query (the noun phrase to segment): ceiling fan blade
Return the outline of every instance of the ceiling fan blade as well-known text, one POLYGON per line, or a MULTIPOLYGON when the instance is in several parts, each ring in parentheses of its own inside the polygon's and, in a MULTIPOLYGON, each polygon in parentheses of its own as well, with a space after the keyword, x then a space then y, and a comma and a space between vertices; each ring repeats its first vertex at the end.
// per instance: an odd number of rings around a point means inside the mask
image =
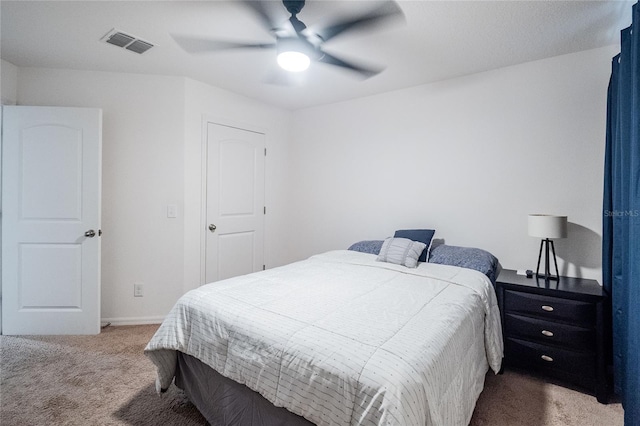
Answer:
POLYGON ((404 19, 404 14, 396 2, 392 0, 388 0, 383 2, 380 6, 359 17, 344 20, 324 28, 315 31, 325 42, 347 31, 357 29, 361 29, 379 24, 383 21, 393 18, 400 18, 404 19))
POLYGON ((267 3, 273 3, 273 0, 241 0, 241 3, 249 8, 256 14, 264 28, 271 32, 278 28, 278 25, 267 11, 267 3))
POLYGON ((276 43, 248 43, 213 39, 199 38, 189 36, 177 35, 171 34, 172 38, 177 42, 180 47, 189 53, 202 53, 225 50, 236 49, 261 49, 276 48, 276 43))
POLYGON ((371 77, 380 73, 384 69, 380 68, 374 68, 358 65, 352 62, 348 62, 333 55, 323 53, 322 57, 318 59, 318 61, 324 63, 337 66, 346 69, 353 71, 361 75, 364 79, 371 77))

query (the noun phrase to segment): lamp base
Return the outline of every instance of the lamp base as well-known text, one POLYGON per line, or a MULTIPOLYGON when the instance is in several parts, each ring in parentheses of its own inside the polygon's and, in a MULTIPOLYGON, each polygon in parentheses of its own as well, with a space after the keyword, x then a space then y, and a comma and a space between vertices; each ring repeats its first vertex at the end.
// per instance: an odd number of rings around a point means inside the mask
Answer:
POLYGON ((542 278, 546 280, 560 281, 555 251, 554 242, 548 238, 541 240, 538 260, 536 272, 536 278, 542 278), (542 254, 543 244, 545 248, 545 269, 543 274, 540 273, 540 265, 542 254), (550 247, 553 254, 553 259, 556 273, 555 276, 550 274, 550 247))

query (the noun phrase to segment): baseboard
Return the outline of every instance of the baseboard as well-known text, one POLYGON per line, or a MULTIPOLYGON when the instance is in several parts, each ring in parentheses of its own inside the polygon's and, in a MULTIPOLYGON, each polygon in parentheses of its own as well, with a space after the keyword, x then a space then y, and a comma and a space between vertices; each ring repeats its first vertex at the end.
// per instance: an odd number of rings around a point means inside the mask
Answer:
POLYGON ((101 325, 104 325, 108 323, 113 326, 132 325, 158 324, 162 323, 164 317, 126 317, 122 318, 101 318, 101 325))

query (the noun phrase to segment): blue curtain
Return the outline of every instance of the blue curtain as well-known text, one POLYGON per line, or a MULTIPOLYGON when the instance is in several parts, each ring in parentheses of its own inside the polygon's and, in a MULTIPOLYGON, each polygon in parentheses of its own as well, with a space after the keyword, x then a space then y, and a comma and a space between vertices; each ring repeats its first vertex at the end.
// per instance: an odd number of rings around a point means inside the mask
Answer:
POLYGON ((625 412, 625 425, 632 426, 640 425, 640 7, 637 2, 632 9, 632 26, 621 31, 621 53, 613 59, 611 77, 608 92, 608 100, 603 209, 603 284, 611 296, 612 301, 614 389, 621 398, 625 412))

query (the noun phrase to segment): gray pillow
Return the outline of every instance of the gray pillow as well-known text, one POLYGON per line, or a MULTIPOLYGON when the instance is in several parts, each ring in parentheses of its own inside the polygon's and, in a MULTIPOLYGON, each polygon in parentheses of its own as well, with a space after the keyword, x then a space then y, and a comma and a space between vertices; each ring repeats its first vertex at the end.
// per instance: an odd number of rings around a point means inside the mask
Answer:
POLYGON ((378 256, 376 260, 405 266, 411 268, 416 268, 418 263, 418 259, 425 248, 426 244, 405 238, 395 238, 391 237, 384 240, 378 256))

